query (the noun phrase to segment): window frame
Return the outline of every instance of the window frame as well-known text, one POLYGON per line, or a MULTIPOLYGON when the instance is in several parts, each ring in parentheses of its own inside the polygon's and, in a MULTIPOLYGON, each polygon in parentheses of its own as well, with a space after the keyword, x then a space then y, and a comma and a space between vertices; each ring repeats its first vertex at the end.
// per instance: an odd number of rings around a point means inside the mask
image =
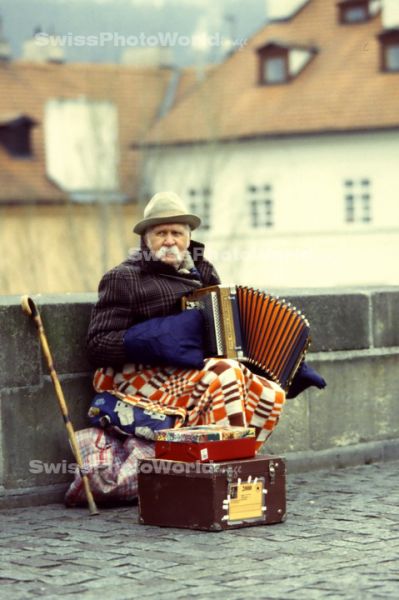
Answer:
POLYGON ((342 0, 338 2, 339 16, 339 23, 342 25, 354 25, 362 23, 369 21, 371 17, 370 4, 369 0, 342 0), (357 9, 364 9, 364 18, 356 19, 348 19, 347 16, 350 12, 357 9))
POLYGON ((344 221, 346 225, 355 226, 357 225, 364 226, 370 225, 373 221, 372 216, 372 195, 371 191, 372 187, 372 183, 369 177, 365 177, 358 179, 351 179, 347 178, 343 180, 344 194, 344 221))
POLYGON ((397 43, 383 44, 382 70, 385 72, 390 73, 399 73, 399 37, 397 43), (397 61, 397 65, 395 69, 389 64, 390 62, 389 55, 389 51, 393 49, 394 47, 398 52, 397 61))
POLYGON ((246 189, 247 201, 249 212, 249 226, 251 230, 272 230, 275 226, 275 203, 273 195, 273 185, 270 183, 265 183, 263 184, 248 184, 246 189))
POLYGON ((198 215, 201 220, 201 229, 204 231, 208 231, 212 228, 211 221, 211 200, 212 192, 210 186, 204 185, 206 186, 190 187, 187 192, 188 202, 188 207, 191 212, 198 215))
POLYGON ((377 35, 380 45, 380 71, 388 74, 391 73, 395 74, 399 72, 399 64, 397 68, 391 68, 389 64, 388 53, 389 49, 393 47, 399 47, 399 27, 397 27, 392 29, 386 30, 377 35))
POLYGON ((281 46, 273 45, 268 45, 258 50, 259 69, 258 76, 258 81, 259 85, 279 85, 287 83, 290 81, 289 65, 289 49, 281 46), (283 62, 284 78, 277 80, 268 80, 266 76, 266 68, 267 62, 276 59, 281 59, 283 62))

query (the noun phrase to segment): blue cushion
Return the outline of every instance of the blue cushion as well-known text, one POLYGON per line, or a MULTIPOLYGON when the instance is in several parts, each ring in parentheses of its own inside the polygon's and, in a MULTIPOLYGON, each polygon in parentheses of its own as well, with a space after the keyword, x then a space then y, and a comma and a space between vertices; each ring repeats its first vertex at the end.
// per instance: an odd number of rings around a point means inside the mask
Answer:
POLYGON ((113 430, 117 432, 147 439, 155 439, 155 432, 162 429, 173 428, 175 423, 175 417, 158 412, 153 409, 147 409, 129 404, 110 393, 103 392, 96 395, 91 404, 88 414, 90 425, 96 427, 113 430))
POLYGON ((157 366, 167 365, 176 367, 202 369, 204 360, 203 341, 203 331, 204 325, 203 316, 200 311, 193 309, 175 315, 153 318, 130 327, 124 335, 124 345, 127 359, 132 362, 157 366))

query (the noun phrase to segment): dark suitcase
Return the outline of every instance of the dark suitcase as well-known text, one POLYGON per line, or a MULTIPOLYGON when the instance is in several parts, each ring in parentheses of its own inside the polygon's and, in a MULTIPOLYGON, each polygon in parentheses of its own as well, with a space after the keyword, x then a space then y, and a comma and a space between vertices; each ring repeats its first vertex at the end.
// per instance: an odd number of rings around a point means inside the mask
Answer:
POLYGON ((139 519, 142 524, 216 531, 242 527, 277 523, 285 520, 286 512, 285 485, 285 461, 281 457, 264 455, 248 459, 215 463, 193 463, 154 459, 143 459, 139 461, 138 474, 139 519))

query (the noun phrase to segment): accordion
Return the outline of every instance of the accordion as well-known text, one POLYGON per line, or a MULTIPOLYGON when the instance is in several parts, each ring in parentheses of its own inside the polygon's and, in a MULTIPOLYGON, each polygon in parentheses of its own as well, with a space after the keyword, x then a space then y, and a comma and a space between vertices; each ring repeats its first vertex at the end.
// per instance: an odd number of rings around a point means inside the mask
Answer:
POLYGON ((212 286, 198 290, 183 298, 182 305, 184 309, 196 308, 203 312, 205 319, 205 353, 207 357, 225 357, 247 362, 249 367, 279 384, 284 390, 288 389, 297 370, 303 360, 310 343, 310 330, 309 323, 303 314, 289 303, 270 294, 244 286, 231 287, 221 286, 212 286))

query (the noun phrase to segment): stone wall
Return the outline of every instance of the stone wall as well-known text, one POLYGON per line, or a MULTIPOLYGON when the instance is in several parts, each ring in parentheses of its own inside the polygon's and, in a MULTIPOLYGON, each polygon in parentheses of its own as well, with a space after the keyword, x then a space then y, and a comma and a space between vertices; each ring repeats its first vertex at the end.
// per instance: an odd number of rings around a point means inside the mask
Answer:
MULTIPOLYGON (((51 378, 42 354, 36 327, 32 321, 23 314, 20 305, 20 297, 0 297, 0 437, 0 497, 6 505, 23 503, 26 496, 38 502, 59 499, 72 477, 68 470, 73 458, 51 378)), ((86 424, 85 416, 92 393, 91 378, 91 368, 85 357, 84 340, 92 305, 95 299, 94 293, 85 295, 33 296, 40 312, 55 365, 75 429, 83 428, 86 424)))
POLYGON ((322 391, 312 388, 287 403, 285 413, 268 446, 270 452, 286 454, 293 470, 305 470, 316 467, 340 466, 399 457, 399 393, 398 389, 399 355, 399 288, 388 288, 383 290, 347 291, 315 293, 290 297, 291 301, 305 313, 311 324, 313 342, 307 360, 328 381, 328 387, 322 391))
MULTIPOLYGON (((327 390, 319 391, 314 388, 287 402, 280 424, 263 451, 281 454, 287 457, 288 468, 295 471, 390 459, 399 456, 399 395, 398 390, 399 344, 399 287, 386 289, 326 291, 285 295, 288 299, 305 313, 311 323, 313 342, 307 360, 328 380, 327 390)), ((0 503, 6 505, 48 501, 60 498, 72 476, 67 470, 73 461, 53 386, 43 359, 35 326, 21 311, 19 297, 0 297, 0 503)), ((33 297, 40 311, 55 364, 76 430, 85 427, 87 407, 93 394, 91 383, 92 370, 85 357, 84 342, 94 294, 33 297)))

